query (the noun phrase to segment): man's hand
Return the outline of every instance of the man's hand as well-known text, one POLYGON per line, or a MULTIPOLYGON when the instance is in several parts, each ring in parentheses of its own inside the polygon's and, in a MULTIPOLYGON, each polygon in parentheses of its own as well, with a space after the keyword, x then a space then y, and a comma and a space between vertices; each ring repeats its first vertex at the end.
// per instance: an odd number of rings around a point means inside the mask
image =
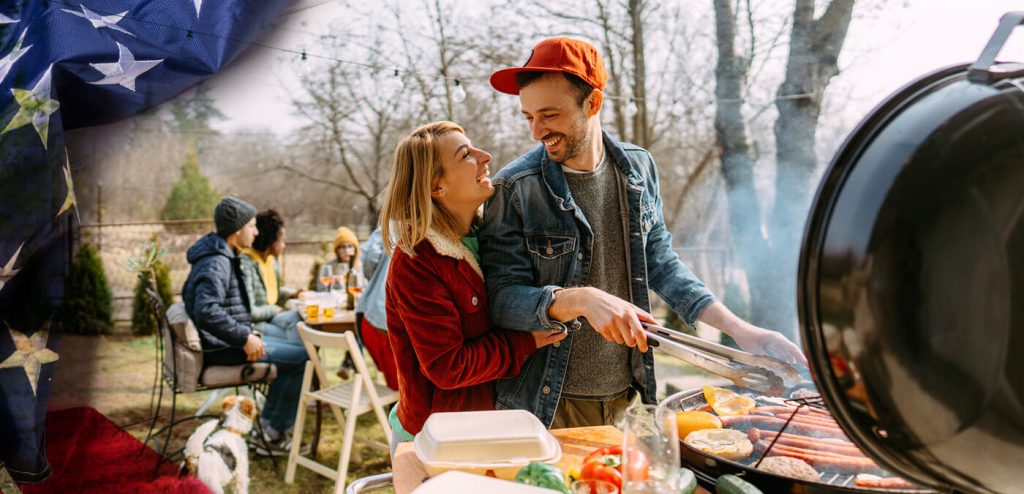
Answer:
POLYGON ((806 360, 800 348, 779 333, 755 326, 742 320, 719 302, 715 302, 703 310, 698 320, 730 335, 743 350, 753 354, 770 356, 803 367, 807 366, 806 360))
POLYGON ((563 331, 545 331, 533 331, 531 334, 535 340, 535 344, 538 349, 553 343, 563 340, 567 337, 568 333, 563 331))
POLYGON ((256 361, 264 357, 266 353, 264 341, 254 334, 250 333, 243 348, 246 354, 248 361, 256 361))
POLYGON ((568 288, 558 291, 554 302, 548 310, 549 316, 557 320, 564 321, 581 316, 585 317, 593 328, 607 340, 632 347, 637 346, 643 353, 648 350, 646 336, 640 323, 641 321, 658 324, 657 320, 650 314, 629 302, 592 287, 568 288))

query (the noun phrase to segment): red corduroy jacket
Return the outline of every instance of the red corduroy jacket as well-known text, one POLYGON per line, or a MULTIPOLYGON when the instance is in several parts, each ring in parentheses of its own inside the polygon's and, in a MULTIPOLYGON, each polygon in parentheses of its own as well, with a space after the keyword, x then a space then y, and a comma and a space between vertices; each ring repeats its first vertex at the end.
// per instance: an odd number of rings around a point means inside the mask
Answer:
POLYGON ((492 328, 488 317, 486 291, 479 266, 469 249, 430 230, 426 239, 415 246, 415 257, 410 257, 399 249, 394 250, 386 285, 386 303, 388 334, 398 368, 400 396, 397 414, 402 426, 411 434, 418 434, 429 415, 435 412, 489 410, 495 407, 493 380, 517 375, 526 358, 535 351, 534 338, 526 332, 492 328))

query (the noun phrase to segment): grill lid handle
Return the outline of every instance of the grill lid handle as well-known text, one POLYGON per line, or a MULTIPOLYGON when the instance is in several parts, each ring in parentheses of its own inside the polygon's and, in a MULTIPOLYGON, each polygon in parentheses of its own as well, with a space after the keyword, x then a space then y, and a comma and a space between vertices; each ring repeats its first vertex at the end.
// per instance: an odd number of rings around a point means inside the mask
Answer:
POLYGON ((1008 12, 1002 16, 999 25, 987 44, 979 58, 970 68, 967 75, 968 80, 979 83, 990 84, 1005 78, 1024 76, 1024 64, 1007 64, 997 67, 995 58, 1001 50, 1013 30, 1024 23, 1024 11, 1008 12))

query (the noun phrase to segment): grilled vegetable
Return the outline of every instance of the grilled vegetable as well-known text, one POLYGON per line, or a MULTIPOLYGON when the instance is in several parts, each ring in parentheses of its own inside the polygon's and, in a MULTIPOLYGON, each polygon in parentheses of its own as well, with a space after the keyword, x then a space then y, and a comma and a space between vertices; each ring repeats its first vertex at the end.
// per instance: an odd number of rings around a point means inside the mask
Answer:
POLYGON ((515 481, 529 485, 556 490, 565 494, 569 494, 563 475, 560 469, 554 465, 541 462, 531 462, 520 470, 515 477, 515 481))
POLYGON ((718 478, 716 482, 716 494, 764 494, 758 488, 734 475, 728 474, 718 478))

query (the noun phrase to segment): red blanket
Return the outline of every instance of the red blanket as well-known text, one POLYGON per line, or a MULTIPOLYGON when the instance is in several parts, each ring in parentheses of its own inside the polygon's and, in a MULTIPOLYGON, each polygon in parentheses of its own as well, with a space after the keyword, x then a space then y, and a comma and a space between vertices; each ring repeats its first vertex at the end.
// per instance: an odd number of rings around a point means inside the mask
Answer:
POLYGON ((69 492, 113 494, 126 493, 209 493, 208 489, 196 478, 187 474, 179 479, 177 464, 164 461, 154 479, 153 474, 159 455, 150 448, 142 449, 142 443, 92 408, 72 408, 48 413, 46 422, 47 454, 54 474, 43 483, 20 486, 25 494, 69 492))

